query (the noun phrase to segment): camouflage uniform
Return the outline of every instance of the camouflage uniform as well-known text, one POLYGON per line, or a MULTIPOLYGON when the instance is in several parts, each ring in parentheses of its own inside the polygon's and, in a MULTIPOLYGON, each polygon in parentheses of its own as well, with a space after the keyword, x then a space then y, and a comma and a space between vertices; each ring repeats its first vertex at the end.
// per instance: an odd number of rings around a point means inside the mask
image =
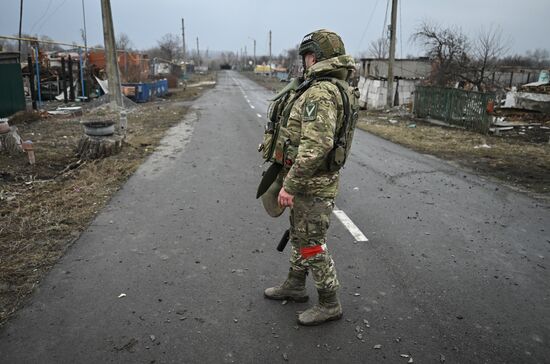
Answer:
MULTIPOLYGON (((294 197, 294 205, 290 211, 290 226, 292 249, 290 260, 291 269, 295 271, 310 271, 315 282, 316 288, 333 292, 339 288, 334 262, 327 249, 326 235, 330 222, 330 218, 339 184, 339 171, 329 171, 325 168, 327 156, 334 146, 334 138, 337 128, 341 127, 343 122, 343 101, 337 86, 328 81, 314 81, 312 85, 298 98, 292 107, 287 124, 281 126, 279 137, 289 141, 285 153, 285 167, 282 172, 284 179, 283 188, 294 197)), ((354 67, 353 59, 349 56, 339 56, 316 63, 306 71, 306 80, 331 75, 347 75, 347 70, 354 67)))
POLYGON ((301 85, 295 79, 275 97, 268 111, 269 120, 264 135, 264 141, 260 146, 264 159, 274 163, 266 172, 258 190, 267 212, 274 217, 279 216, 285 208, 274 203, 277 194, 286 199, 285 205, 289 204, 288 194, 293 196, 293 205, 290 211, 290 236, 292 247, 289 276, 283 284, 264 290, 265 297, 277 300, 288 299, 304 303, 308 298, 305 283, 308 271, 312 274, 319 296, 319 303, 298 315, 298 323, 305 325, 316 325, 342 317, 342 308, 337 295, 339 283, 332 258, 328 252, 326 236, 339 184, 339 169, 344 165, 353 136, 353 131, 357 117, 357 90, 352 91, 346 81, 355 67, 353 58, 346 55, 342 40, 336 33, 324 29, 305 35, 298 51, 308 66, 301 85), (281 170, 278 176, 271 172, 277 168, 281 170))

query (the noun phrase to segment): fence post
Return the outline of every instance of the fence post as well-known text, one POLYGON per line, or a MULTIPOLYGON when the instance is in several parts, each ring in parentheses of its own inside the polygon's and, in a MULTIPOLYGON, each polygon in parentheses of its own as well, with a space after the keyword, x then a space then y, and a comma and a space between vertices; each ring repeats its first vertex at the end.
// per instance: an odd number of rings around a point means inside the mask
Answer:
POLYGON ((41 93, 40 74, 39 55, 38 45, 37 44, 35 50, 35 54, 36 60, 35 58, 36 68, 36 74, 37 86, 38 104, 39 109, 42 105, 42 102, 41 93))

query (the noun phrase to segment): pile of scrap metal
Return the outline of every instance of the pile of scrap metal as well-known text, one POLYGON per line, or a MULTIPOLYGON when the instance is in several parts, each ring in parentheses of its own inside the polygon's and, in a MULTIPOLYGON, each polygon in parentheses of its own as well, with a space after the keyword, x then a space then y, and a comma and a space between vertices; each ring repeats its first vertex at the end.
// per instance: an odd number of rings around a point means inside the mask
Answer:
POLYGON ((53 52, 46 52, 40 51, 37 58, 35 54, 28 56, 26 64, 22 64, 22 72, 24 77, 25 93, 32 98, 33 103, 37 101, 58 100, 75 101, 79 94, 83 97, 82 88, 82 62, 79 53, 73 51, 53 52), (35 77, 38 73, 39 77, 35 77))
POLYGON ((537 82, 528 83, 517 88, 513 88, 506 95, 503 106, 495 110, 493 123, 490 131, 496 134, 507 133, 515 133, 519 135, 539 134, 541 142, 548 141, 550 136, 550 72, 546 71, 542 71, 537 82))

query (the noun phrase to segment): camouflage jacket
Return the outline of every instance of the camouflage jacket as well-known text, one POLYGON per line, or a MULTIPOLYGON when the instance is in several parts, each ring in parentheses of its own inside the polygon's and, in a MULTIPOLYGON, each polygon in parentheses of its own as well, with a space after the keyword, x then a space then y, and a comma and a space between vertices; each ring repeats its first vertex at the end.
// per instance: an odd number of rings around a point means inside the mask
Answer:
MULTIPOLYGON (((286 125, 281 126, 279 138, 288 140, 287 145, 286 158, 290 160, 283 170, 284 176, 283 186, 287 192, 294 195, 299 194, 334 198, 337 194, 339 179, 339 172, 329 172, 325 167, 328 154, 333 149, 335 133, 343 122, 343 101, 337 86, 328 81, 313 81, 312 85, 294 102, 286 125)), ((321 77, 332 77, 342 79, 346 79, 349 70, 354 69, 354 59, 350 56, 339 56, 319 62, 310 67, 305 74, 306 80, 321 77)))

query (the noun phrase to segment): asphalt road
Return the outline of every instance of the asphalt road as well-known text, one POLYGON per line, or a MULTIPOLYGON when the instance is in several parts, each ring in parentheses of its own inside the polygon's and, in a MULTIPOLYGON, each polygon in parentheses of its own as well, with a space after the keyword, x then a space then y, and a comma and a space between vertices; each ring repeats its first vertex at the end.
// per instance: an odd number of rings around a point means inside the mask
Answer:
MULTIPOLYGON (((419 154, 357 130, 350 162, 342 172, 341 191, 336 204, 369 241, 358 241, 334 215, 328 243, 340 275, 344 319, 312 329, 296 326, 296 311, 308 308, 308 304, 274 302, 263 298, 263 288, 280 282, 288 270, 288 251, 281 255, 274 249, 287 224, 287 217, 270 219, 254 196, 263 166, 256 148, 261 138, 269 93, 236 72, 222 72, 217 86, 195 102, 192 113, 164 139, 164 144, 123 187, 44 280, 28 304, 0 332, 0 363, 251 363, 268 362, 331 363, 409 363, 461 363, 550 363, 550 336, 550 211, 547 205, 430 156, 419 154)), ((308 282, 311 297, 315 297, 313 282, 308 282)))

